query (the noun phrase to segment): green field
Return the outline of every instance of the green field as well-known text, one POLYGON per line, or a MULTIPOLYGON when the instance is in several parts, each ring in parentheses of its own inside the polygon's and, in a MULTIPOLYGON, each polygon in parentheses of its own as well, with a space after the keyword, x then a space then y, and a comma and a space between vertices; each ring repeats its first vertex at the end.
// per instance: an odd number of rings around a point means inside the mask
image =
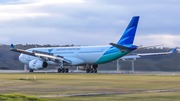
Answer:
MULTIPOLYGON (((141 75, 114 75, 96 74, 0 74, 0 94, 2 94, 0 97, 5 94, 12 94, 16 93, 18 95, 17 93, 34 97, 48 95, 74 94, 81 93, 85 93, 106 92, 114 92, 143 90, 172 89, 180 89, 180 76, 174 76, 176 75, 168 76, 161 76, 145 75, 147 76, 141 75), (34 75, 38 79, 34 80, 34 75), (29 80, 26 80, 27 76, 29 76, 29 80)), ((64 101, 76 101, 83 100, 90 101, 94 100, 101 101, 109 100, 111 101, 126 100, 128 101, 135 100, 139 101, 144 100, 150 101, 157 100, 168 101, 172 99, 175 100, 179 101, 180 97, 180 92, 164 92, 156 93, 150 92, 152 93, 146 93, 124 94, 109 95, 95 96, 90 96, 74 97, 70 97, 44 98, 38 98, 37 101, 40 100, 47 100, 45 101, 54 100, 60 100, 60 99, 64 101)), ((11 101, 10 98, 9 101, 11 101)))

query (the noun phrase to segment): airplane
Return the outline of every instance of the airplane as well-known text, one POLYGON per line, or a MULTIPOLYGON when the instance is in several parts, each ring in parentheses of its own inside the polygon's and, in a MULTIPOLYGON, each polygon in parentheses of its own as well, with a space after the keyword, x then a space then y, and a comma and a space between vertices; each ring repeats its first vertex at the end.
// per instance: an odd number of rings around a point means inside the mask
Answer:
MULTIPOLYGON (((121 58, 131 52, 139 48, 147 48, 148 46, 147 47, 138 47, 137 45, 133 45, 133 43, 138 23, 139 19, 139 16, 134 16, 127 27, 122 36, 117 43, 110 43, 110 45, 92 46, 87 46, 67 47, 59 47, 33 48, 25 50, 19 49, 14 48, 14 45, 12 43, 11 46, 10 51, 18 52, 21 53, 19 57, 19 59, 22 63, 30 65, 29 66, 29 72, 33 72, 34 70, 38 70, 46 68, 49 65, 55 65, 60 67, 57 70, 58 73, 68 73, 70 69, 63 67, 66 66, 79 66, 80 69, 86 71, 86 73, 97 73, 98 64, 102 64, 110 62, 115 60, 121 58)), ((158 54, 168 54, 173 52, 177 49, 172 50, 174 51, 169 52, 155 53, 158 54)), ((153 47, 155 46, 150 46, 148 47, 153 47)))

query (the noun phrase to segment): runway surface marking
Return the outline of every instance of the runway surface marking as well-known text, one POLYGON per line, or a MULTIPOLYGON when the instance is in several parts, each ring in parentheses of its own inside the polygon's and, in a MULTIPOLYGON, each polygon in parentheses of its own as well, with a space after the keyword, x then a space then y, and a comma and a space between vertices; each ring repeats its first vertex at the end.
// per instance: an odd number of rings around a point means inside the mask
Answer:
POLYGON ((66 97, 81 96, 93 96, 102 95, 106 95, 121 94, 131 94, 135 93, 150 92, 179 92, 180 90, 180 89, 167 89, 163 90, 153 90, 139 91, 134 91, 120 92, 111 92, 97 93, 88 93, 74 94, 60 95, 55 95, 41 96, 37 96, 41 98, 56 97, 66 97))

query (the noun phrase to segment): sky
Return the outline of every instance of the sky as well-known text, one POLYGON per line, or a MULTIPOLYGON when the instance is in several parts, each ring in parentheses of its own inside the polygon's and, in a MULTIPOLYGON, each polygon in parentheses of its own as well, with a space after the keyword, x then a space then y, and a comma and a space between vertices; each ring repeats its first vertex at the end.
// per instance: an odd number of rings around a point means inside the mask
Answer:
POLYGON ((139 22, 134 43, 136 45, 141 45, 146 46, 151 45, 164 44, 165 47, 175 47, 180 46, 180 5, 180 0, 0 0, 0 44, 38 44, 45 45, 43 44, 60 45, 72 45, 70 44, 79 45, 107 45, 112 42, 116 43, 120 38, 127 26, 133 16, 140 16, 139 22))

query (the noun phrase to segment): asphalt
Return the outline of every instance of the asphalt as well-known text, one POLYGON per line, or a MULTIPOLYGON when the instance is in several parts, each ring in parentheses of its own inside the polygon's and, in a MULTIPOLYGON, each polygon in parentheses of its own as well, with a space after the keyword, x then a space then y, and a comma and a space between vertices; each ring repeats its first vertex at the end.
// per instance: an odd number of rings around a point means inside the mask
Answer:
POLYGON ((133 91, 119 92, 110 92, 96 93, 88 93, 74 94, 59 95, 53 95, 41 96, 37 96, 41 98, 56 97, 66 97, 81 96, 91 96, 106 95, 121 94, 126 94, 141 93, 156 92, 179 92, 180 90, 180 89, 166 89, 164 90, 153 90, 139 91, 133 91))
MULTIPOLYGON (((90 74, 109 74, 124 75, 180 75, 180 71, 176 72, 170 72, 154 71, 137 71, 133 72, 129 71, 98 71, 98 73, 87 73, 90 74)), ((31 73, 27 70, 28 71, 20 70, 0 70, 0 73, 31 73)), ((38 70, 33 72, 34 74, 41 73, 39 74, 48 73, 55 73, 60 74, 55 70, 38 70)), ((84 71, 78 71, 74 70, 76 71, 70 71, 69 74, 88 74, 84 71)))
MULTIPOLYGON (((180 71, 176 72, 170 72, 154 71, 137 71, 133 72, 129 71, 98 71, 98 73, 87 73, 90 74, 102 74, 117 75, 180 75, 180 71)), ((29 73, 28 69, 27 71, 21 70, 0 70, 0 73, 26 73, 24 74, 29 73)), ((60 74, 56 72, 58 71, 56 70, 36 70, 38 71, 34 71, 33 73, 30 74, 38 74, 36 73, 40 74, 49 73, 49 74, 53 73, 60 74)), ((84 71, 79 71, 73 70, 75 71, 70 71, 69 74, 88 74, 84 71)))

